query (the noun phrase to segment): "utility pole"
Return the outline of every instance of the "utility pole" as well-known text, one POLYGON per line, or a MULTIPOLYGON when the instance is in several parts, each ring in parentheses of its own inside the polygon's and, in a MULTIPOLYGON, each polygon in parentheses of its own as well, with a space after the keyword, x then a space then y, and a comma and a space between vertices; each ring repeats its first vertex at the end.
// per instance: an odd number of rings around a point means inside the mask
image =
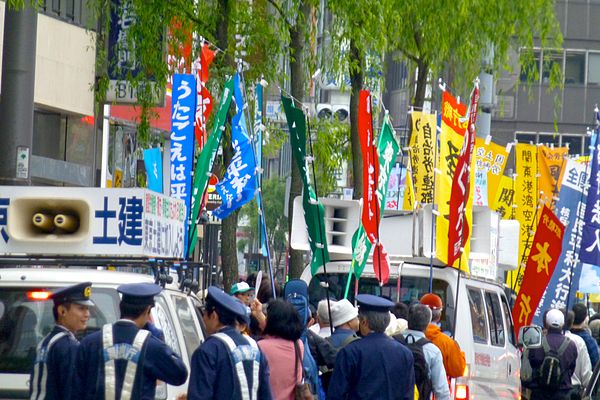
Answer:
POLYGON ((37 11, 27 3, 21 10, 12 9, 5 4, 4 36, 2 62, 2 78, 0 92, 0 148, 2 152, 0 159, 0 185, 31 185, 29 168, 33 135, 35 68, 37 21, 37 11))

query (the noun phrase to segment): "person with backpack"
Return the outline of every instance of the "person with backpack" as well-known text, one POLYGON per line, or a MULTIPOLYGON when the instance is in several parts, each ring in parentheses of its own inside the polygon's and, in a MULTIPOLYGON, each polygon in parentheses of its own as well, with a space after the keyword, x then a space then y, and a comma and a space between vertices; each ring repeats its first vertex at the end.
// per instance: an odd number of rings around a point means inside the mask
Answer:
POLYGON ((241 334, 236 328, 236 319, 240 317, 246 318, 246 308, 236 300, 215 286, 209 286, 203 313, 203 319, 207 332, 210 336, 194 351, 191 361, 191 368, 187 399, 192 400, 258 400, 272 400, 272 395, 269 378, 269 369, 267 360, 255 341, 248 336, 241 334))
POLYGON ((409 308, 408 321, 408 328, 403 334, 393 337, 411 350, 414 360, 415 383, 419 393, 419 399, 430 399, 431 393, 435 394, 437 400, 450 400, 450 393, 443 362, 442 354, 439 348, 425 337, 425 332, 430 323, 432 313, 428 306, 421 304, 414 304, 409 308))
POLYGON ((538 348, 525 348, 522 355, 521 371, 522 395, 523 400, 570 400, 572 395, 572 387, 571 378, 576 367, 577 349, 575 343, 563 335, 562 331, 564 324, 564 315, 559 309, 551 309, 545 314, 544 321, 546 331, 542 338, 542 346, 538 348))
POLYGON ((596 342, 590 333, 588 326, 588 310, 585 304, 581 303, 577 303, 572 308, 574 315, 574 320, 571 332, 581 337, 585 342, 592 366, 593 369, 600 360, 600 351, 596 342))
POLYGON ((311 387, 312 393, 317 395, 322 399, 324 396, 324 391, 319 376, 318 366, 313 355, 310 350, 308 339, 309 334, 308 325, 312 317, 310 307, 307 283, 299 279, 288 280, 284 288, 284 299, 293 305, 296 310, 300 315, 303 328, 302 334, 300 338, 303 344, 302 365, 305 378, 311 387))
POLYGON ((327 398, 331 400, 377 399, 396 400, 413 400, 415 379, 412 354, 406 347, 387 336, 384 332, 390 321, 390 309, 394 304, 390 301, 380 297, 367 294, 358 294, 356 298, 359 308, 358 312, 359 324, 362 339, 351 342, 339 351, 330 383, 327 398))

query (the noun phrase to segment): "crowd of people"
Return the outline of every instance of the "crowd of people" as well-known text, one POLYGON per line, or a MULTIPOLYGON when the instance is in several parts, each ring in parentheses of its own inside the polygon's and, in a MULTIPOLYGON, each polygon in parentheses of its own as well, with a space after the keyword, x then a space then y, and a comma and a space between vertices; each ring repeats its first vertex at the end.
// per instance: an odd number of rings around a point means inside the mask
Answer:
POLYGON ((528 346, 523 350, 521 366, 522 398, 526 400, 577 400, 582 398, 584 389, 588 384, 592 376, 593 370, 599 361, 600 327, 600 314, 596 314, 591 321, 588 315, 588 308, 582 303, 577 303, 569 310, 549 309, 543 315, 544 327, 541 346, 534 347, 528 346))
POLYGON ((157 379, 172 385, 182 385, 189 377, 187 393, 179 396, 177 400, 222 399, 276 400, 309 399, 429 399, 433 394, 437 400, 450 400, 449 378, 461 376, 465 369, 465 357, 457 343, 440 330, 440 321, 443 305, 441 298, 433 293, 425 294, 417 304, 394 303, 387 298, 366 294, 356 295, 356 306, 348 300, 325 299, 319 302, 316 311, 310 304, 306 282, 293 279, 286 284, 283 295, 264 304, 256 297, 254 288, 245 282, 235 283, 228 294, 214 286, 209 287, 201 313, 208 337, 193 353, 188 371, 184 362, 164 343, 164 335, 151 321, 151 310, 161 286, 146 283, 121 285, 120 319, 87 336, 79 343, 74 334, 84 329, 89 318, 91 283, 86 282, 56 291, 53 295, 56 328, 39 344, 31 382, 31 399, 154 399, 157 379))

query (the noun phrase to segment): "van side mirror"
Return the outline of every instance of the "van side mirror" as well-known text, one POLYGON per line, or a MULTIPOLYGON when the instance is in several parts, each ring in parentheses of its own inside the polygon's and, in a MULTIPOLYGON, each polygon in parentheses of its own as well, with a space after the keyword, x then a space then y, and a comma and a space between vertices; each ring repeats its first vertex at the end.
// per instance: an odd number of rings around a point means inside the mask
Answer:
POLYGON ((526 348, 538 348, 542 346, 542 328, 538 326, 534 325, 528 326, 523 326, 519 329, 518 340, 518 346, 526 348))

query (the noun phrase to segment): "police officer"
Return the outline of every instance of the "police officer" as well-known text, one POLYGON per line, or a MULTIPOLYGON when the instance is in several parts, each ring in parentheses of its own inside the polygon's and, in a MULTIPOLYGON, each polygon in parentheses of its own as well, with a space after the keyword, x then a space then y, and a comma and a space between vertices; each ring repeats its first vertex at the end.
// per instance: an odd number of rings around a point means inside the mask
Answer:
POLYGON ((270 400, 272 396, 269 381, 269 371, 266 359, 259 349, 255 341, 248 336, 242 335, 235 327, 237 318, 245 318, 246 311, 243 305, 217 287, 211 286, 208 290, 203 318, 209 336, 206 340, 192 355, 190 379, 188 389, 188 400, 212 399, 227 400, 270 400))
POLYGON ((328 399, 334 400, 341 399, 392 399, 413 400, 415 383, 412 353, 406 347, 384 334, 390 320, 389 310, 394 304, 390 301, 381 297, 365 294, 356 295, 358 306, 359 328, 363 339, 349 343, 338 353, 333 374, 328 388, 328 399))
POLYGON ((121 319, 115 323, 104 325, 101 331, 92 334, 83 339, 77 355, 73 394, 73 399, 84 400, 154 399, 157 379, 176 386, 185 383, 187 376, 187 368, 179 356, 162 341, 157 338, 159 332, 150 322, 150 312, 154 304, 154 298, 161 290, 160 286, 150 283, 123 284, 116 289, 122 294, 120 305, 121 319))
POLYGON ((73 373, 73 366, 79 344, 74 334, 85 329, 89 318, 89 307, 95 304, 90 300, 91 290, 91 282, 85 282, 57 290, 51 296, 54 302, 53 314, 56 324, 51 332, 39 343, 31 379, 30 400, 54 400, 69 399, 71 395, 71 384, 73 373))

